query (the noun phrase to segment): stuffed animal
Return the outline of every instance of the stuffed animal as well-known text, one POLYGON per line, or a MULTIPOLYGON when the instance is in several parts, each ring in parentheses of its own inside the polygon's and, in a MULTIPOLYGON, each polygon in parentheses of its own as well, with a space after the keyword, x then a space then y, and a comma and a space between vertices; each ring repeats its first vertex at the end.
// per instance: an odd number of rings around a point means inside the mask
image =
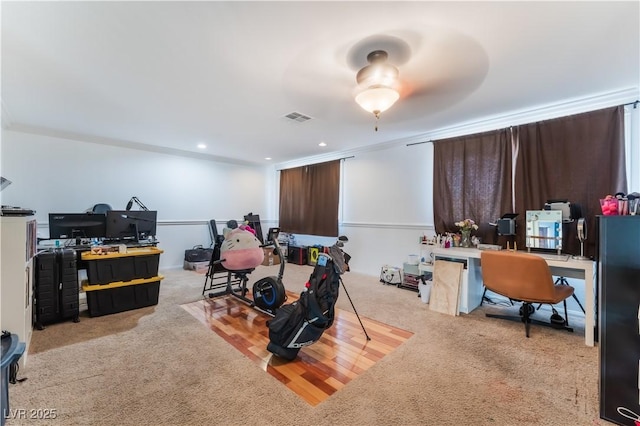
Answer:
POLYGON ((249 232, 253 234, 254 236, 256 235, 256 231, 250 226, 245 222, 245 223, 238 226, 238 228, 249 232))
POLYGON ((220 257, 222 265, 229 270, 240 270, 253 269, 262 263, 264 259, 264 252, 260 246, 260 242, 252 232, 239 228, 232 229, 226 228, 223 231, 224 238, 220 250, 220 257))

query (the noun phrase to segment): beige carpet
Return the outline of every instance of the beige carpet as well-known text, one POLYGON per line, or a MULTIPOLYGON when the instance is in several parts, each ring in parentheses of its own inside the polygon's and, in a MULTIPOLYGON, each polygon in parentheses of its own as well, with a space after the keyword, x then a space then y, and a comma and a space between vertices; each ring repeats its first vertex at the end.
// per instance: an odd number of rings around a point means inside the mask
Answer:
MULTIPOLYGON (((522 324, 484 317, 483 308, 457 318, 431 311, 414 292, 380 284, 377 278, 348 272, 343 280, 360 315, 416 333, 412 338, 319 405, 311 407, 179 306, 200 299, 204 276, 189 271, 164 270, 158 306, 97 318, 82 317, 80 323, 64 322, 34 332, 32 344, 37 353, 30 353, 27 367, 18 374, 29 379, 10 387, 10 407, 19 409, 56 409, 57 419, 45 421, 51 425, 299 425, 606 425, 598 416, 598 349, 584 346, 583 329, 578 325, 575 334, 532 325, 531 338, 525 338, 522 324)), ((309 266, 287 265, 284 279, 287 290, 299 292, 311 271, 309 266)), ((263 276, 276 275, 278 267, 259 267, 252 275, 252 282, 263 276)), ((42 420, 8 419, 6 425, 43 424, 42 420)), ((341 293, 337 308, 352 311, 348 299, 341 293)))

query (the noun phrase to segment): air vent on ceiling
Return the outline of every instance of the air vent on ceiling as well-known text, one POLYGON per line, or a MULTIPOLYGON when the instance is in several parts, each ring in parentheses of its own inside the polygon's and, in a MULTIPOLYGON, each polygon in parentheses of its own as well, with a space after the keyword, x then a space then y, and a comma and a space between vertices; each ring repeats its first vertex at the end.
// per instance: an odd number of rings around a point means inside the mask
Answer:
POLYGON ((304 122, 311 119, 312 118, 296 112, 292 112, 292 113, 285 115, 285 117, 294 121, 299 122, 304 122))

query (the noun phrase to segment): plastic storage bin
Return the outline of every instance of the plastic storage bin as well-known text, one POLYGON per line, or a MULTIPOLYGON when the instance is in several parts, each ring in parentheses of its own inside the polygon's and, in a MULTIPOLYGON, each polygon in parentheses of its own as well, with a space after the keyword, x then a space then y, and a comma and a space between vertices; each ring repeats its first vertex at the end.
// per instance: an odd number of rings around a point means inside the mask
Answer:
POLYGON ((154 305, 158 304, 160 281, 164 278, 161 274, 155 277, 144 279, 136 279, 126 282, 116 282, 105 285, 95 285, 83 284, 83 289, 86 293, 89 316, 94 317, 126 311, 154 305))
POLYGON ((10 368, 11 364, 18 361, 23 354, 26 346, 24 342, 19 342, 18 336, 11 333, 9 337, 2 337, 1 373, 1 405, 2 409, 1 424, 4 426, 5 420, 10 415, 9 396, 9 384, 10 368))
POLYGON ((81 259, 86 262, 88 280, 90 285, 107 285, 116 282, 126 282, 141 278, 151 278, 158 275, 159 259, 162 250, 152 247, 145 248, 136 248, 130 249, 125 253, 109 253, 102 255, 96 255, 86 252, 81 254, 81 259))

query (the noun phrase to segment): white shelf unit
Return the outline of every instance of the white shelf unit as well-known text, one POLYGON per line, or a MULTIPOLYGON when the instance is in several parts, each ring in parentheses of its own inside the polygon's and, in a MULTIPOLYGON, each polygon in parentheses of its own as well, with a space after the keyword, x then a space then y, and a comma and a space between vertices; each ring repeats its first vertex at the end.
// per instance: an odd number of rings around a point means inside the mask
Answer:
POLYGON ((20 341, 25 343, 26 349, 19 362, 21 369, 25 366, 32 332, 33 318, 33 258, 36 253, 36 235, 37 231, 36 222, 33 216, 1 216, 0 221, 0 291, 1 307, 0 326, 2 330, 6 330, 17 335, 20 341))

